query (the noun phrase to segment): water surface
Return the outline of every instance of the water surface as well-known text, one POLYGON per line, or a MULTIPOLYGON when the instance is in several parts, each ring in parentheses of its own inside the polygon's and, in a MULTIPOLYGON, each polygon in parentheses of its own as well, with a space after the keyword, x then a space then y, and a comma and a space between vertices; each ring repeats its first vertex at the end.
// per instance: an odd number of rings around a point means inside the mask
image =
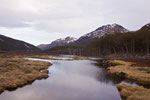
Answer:
POLYGON ((94 61, 86 60, 65 61, 62 60, 42 60, 45 61, 49 61, 53 63, 53 64, 49 69, 50 73, 49 75, 50 77, 45 80, 40 80, 35 81, 32 85, 28 85, 13 91, 6 91, 0 95, 0 100, 121 100, 121 98, 118 91, 116 87, 116 84, 118 84, 118 81, 115 81, 111 79, 106 76, 106 71, 102 68, 97 67, 94 63, 96 63, 94 61))

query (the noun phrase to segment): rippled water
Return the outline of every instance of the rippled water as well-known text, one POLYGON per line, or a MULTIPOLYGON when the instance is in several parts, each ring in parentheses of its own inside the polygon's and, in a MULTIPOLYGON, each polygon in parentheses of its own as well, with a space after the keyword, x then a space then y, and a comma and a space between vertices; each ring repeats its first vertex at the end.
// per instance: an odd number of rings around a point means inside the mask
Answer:
POLYGON ((35 81, 32 85, 28 85, 13 91, 6 91, 0 95, 0 100, 121 100, 121 98, 118 91, 116 87, 116 85, 118 82, 107 77, 105 70, 96 66, 94 61, 86 60, 67 61, 55 60, 42 60, 45 61, 49 61, 53 63, 53 64, 49 69, 50 73, 50 77, 45 80, 35 81))

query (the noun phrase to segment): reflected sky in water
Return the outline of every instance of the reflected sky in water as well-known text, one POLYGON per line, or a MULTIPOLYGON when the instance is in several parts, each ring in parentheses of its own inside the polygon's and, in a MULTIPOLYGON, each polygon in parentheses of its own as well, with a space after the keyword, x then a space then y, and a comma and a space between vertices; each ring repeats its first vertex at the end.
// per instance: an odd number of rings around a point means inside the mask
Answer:
POLYGON ((49 69, 50 73, 50 77, 45 80, 36 81, 31 85, 24 86, 23 88, 18 88, 17 90, 13 91, 6 91, 0 95, 0 100, 121 100, 120 96, 115 84, 114 84, 113 80, 107 78, 104 69, 100 68, 93 64, 95 62, 93 61, 87 60, 67 61, 55 61, 50 60, 53 64, 49 69))

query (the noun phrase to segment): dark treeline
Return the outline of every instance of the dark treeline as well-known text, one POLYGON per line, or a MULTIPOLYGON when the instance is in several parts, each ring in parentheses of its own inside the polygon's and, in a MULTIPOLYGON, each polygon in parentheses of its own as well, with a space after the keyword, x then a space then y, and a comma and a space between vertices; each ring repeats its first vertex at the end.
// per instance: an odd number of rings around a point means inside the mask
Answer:
POLYGON ((139 54, 149 54, 150 52, 150 29, 146 28, 135 32, 119 33, 110 34, 99 39, 99 40, 91 42, 90 44, 86 45, 72 45, 56 47, 51 49, 47 50, 49 52, 61 54, 82 55, 80 56, 95 56, 108 55, 115 54, 113 55, 126 54, 134 55, 139 54))
POLYGON ((98 49, 100 54, 111 54, 124 53, 137 54, 141 53, 139 54, 149 54, 150 48, 150 30, 148 29, 143 29, 135 32, 121 33, 110 34, 102 38, 101 38, 97 41, 92 42, 90 45, 91 48, 96 48, 98 49))
POLYGON ((87 49, 87 45, 66 45, 64 46, 58 46, 44 51, 44 53, 58 54, 63 54, 76 55, 81 55, 79 56, 84 55, 86 54, 83 52, 87 52, 86 47, 87 49))

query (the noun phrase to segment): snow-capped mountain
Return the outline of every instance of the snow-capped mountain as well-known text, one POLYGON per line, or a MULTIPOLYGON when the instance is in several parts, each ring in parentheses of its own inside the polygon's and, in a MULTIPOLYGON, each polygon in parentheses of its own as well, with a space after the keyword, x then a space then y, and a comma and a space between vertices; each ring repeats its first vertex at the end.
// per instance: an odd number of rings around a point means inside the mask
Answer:
MULTIPOLYGON (((104 26, 98 28, 94 31, 84 35, 83 37, 89 37, 94 38, 96 37, 101 38, 99 37, 104 36, 111 33, 121 32, 122 33, 127 32, 129 31, 120 25, 116 24, 109 25, 111 24, 104 26)), ((82 38, 82 37, 81 36, 81 38, 82 38)))
POLYGON ((86 44, 94 40, 96 40, 102 37, 107 35, 108 34, 116 33, 119 32, 124 33, 129 31, 120 25, 116 24, 107 24, 109 25, 105 25, 100 27, 93 31, 82 36, 78 39, 72 37, 68 37, 63 39, 58 39, 54 41, 50 44, 43 44, 38 46, 39 48, 44 50, 47 49, 58 46, 77 44, 86 44))
POLYGON ((76 41, 75 40, 74 44, 83 43, 83 44, 86 43, 91 42, 89 41, 95 40, 99 38, 107 35, 108 34, 116 33, 119 32, 124 33, 129 31, 122 26, 117 24, 109 24, 101 27, 100 27, 93 31, 82 36, 76 41))
POLYGON ((75 41, 77 39, 73 37, 65 37, 67 38, 59 39, 58 39, 52 42, 53 43, 70 43, 75 41))
POLYGON ((66 45, 71 43, 77 40, 76 38, 72 37, 68 37, 64 38, 63 39, 61 38, 54 41, 49 44, 42 44, 38 46, 36 46, 43 50, 47 49, 58 46, 66 45))
POLYGON ((145 25, 140 29, 144 29, 149 28, 150 30, 150 23, 149 23, 145 25))

